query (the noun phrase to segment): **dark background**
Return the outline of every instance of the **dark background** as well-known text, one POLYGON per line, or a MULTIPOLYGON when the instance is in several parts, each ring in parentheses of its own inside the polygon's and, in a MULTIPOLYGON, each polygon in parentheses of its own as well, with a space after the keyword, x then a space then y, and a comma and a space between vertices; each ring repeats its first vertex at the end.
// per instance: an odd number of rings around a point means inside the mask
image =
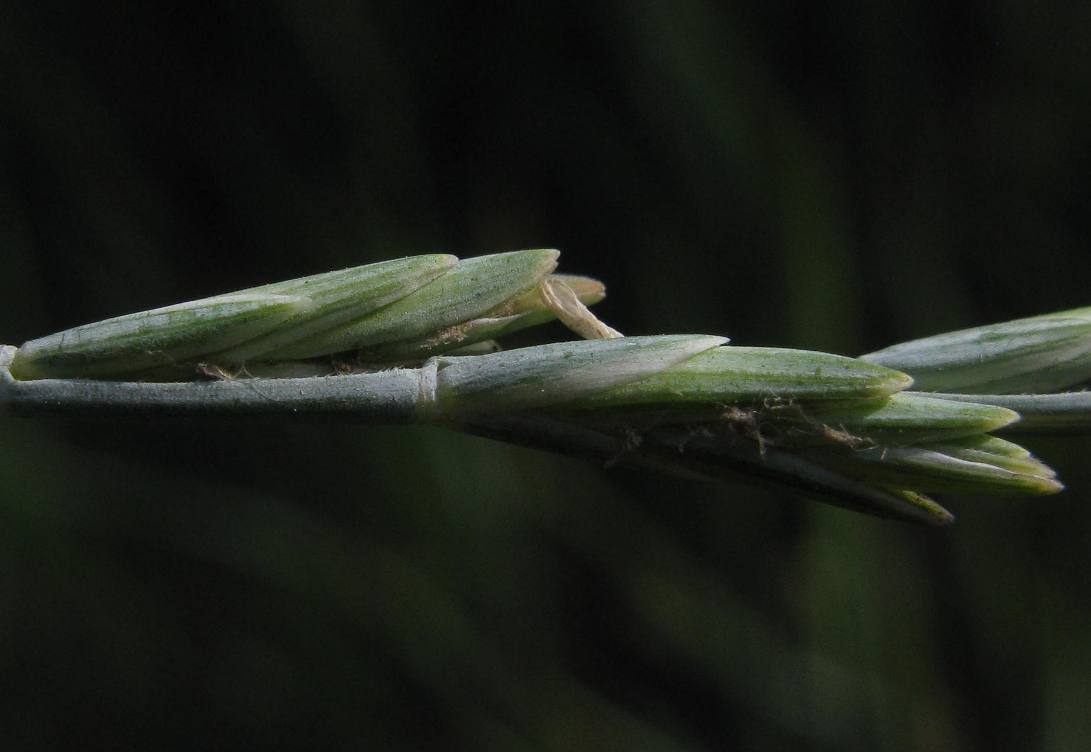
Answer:
MULTIPOLYGON (((644 2, 383 4, 289 0, 278 3, 152 4, 0 3, 0 341, 14 344, 83 322, 280 279, 424 251, 479 252, 548 246, 563 250, 562 269, 603 277, 612 291, 599 313, 625 333, 726 333, 737 343, 799 346, 852 354, 941 331, 1090 303, 1091 4, 1084 2, 644 2)), ((1091 478, 1083 439, 1033 442, 1070 484, 1068 493, 1049 499, 948 499, 960 522, 942 532, 886 522, 743 485, 714 487, 628 473, 436 430, 312 425, 104 424, 9 420, 0 424, 0 746, 14 750, 116 745, 411 749, 916 750, 1083 749, 1091 735, 1091 478)))

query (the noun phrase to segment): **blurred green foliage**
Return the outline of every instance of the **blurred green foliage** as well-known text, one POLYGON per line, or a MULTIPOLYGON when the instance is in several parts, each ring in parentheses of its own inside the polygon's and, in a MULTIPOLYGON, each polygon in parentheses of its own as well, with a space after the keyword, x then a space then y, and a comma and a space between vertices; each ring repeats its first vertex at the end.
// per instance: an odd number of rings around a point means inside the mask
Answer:
MULTIPOLYGON (((706 0, 517 4, 302 3, 107 6, 101 4, 0 2, 0 342, 16 343, 86 321, 296 276, 434 249, 464 254, 551 245, 563 249, 562 269, 604 277, 612 294, 597 310, 624 333, 701 332, 730 335, 737 343, 819 348, 852 355, 933 332, 1086 305, 1091 218, 1084 205, 1091 162, 1091 7, 1084 3, 713 3, 706 0)), ((955 503, 960 523, 942 533, 885 522, 744 486, 712 487, 632 474, 438 431, 305 425, 5 423, 0 426, 0 745, 9 750, 119 745, 417 749, 907 750, 1081 749, 1091 735, 1091 605, 1087 441, 1040 441, 1032 447, 1069 481, 1068 493, 1046 500, 975 499, 955 503)))

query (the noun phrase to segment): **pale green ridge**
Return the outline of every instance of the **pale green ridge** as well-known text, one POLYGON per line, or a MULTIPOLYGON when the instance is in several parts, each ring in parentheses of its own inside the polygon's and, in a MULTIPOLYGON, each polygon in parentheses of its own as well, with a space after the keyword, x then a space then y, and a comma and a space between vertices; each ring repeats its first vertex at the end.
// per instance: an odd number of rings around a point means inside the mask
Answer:
POLYGON ((345 323, 279 350, 278 357, 285 359, 300 359, 367 348, 379 344, 416 339, 443 341, 457 337, 454 328, 478 317, 515 296, 533 288, 555 268, 559 254, 556 250, 528 250, 484 256, 461 260, 446 273, 412 293, 361 319, 345 323))
POLYGON ((414 292, 447 272, 459 262, 454 255, 432 254, 387 261, 267 285, 242 292, 251 293, 305 295, 313 301, 312 306, 288 319, 275 329, 235 347, 206 356, 208 361, 223 364, 240 364, 255 359, 266 361, 285 360, 281 352, 286 346, 305 342, 317 334, 349 321, 357 320, 414 292))
POLYGON ((541 408, 571 401, 641 379, 685 361, 706 350, 717 347, 727 340, 722 337, 699 335, 663 335, 559 343, 519 349, 487 355, 468 357, 439 356, 434 398, 436 414, 443 416, 479 412, 501 413, 541 408))
MULTIPOLYGON (((496 339, 527 328, 544 324, 557 318, 546 306, 535 287, 506 301, 499 306, 450 330, 447 337, 434 337, 423 340, 418 338, 369 347, 358 354, 361 362, 379 363, 419 361, 430 356, 445 353, 486 341, 496 339)), ((572 289, 582 303, 589 306, 601 301, 605 296, 605 286, 597 280, 577 275, 553 274, 549 278, 561 281, 572 289)))
POLYGON ((666 371, 627 385, 571 402, 570 407, 584 409, 601 409, 613 407, 662 409, 702 406, 717 408, 735 404, 751 405, 771 401, 785 402, 814 400, 867 399, 882 397, 906 388, 912 383, 910 377, 891 369, 851 358, 819 352, 787 349, 731 346, 709 350, 666 371))

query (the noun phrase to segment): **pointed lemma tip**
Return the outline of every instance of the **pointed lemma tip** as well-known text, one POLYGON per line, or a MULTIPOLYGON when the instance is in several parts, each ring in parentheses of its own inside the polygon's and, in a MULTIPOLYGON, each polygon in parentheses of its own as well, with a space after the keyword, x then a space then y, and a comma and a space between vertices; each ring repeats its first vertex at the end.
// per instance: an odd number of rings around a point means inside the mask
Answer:
POLYGON ((990 433, 1009 426, 1018 422, 1022 419, 1021 415, 1017 412, 1006 408, 997 407, 996 417, 990 421, 987 426, 983 428, 983 433, 990 433))
POLYGON ((525 251, 519 252, 528 255, 533 255, 539 257, 543 263, 551 263, 555 266, 557 263, 561 254, 559 250, 546 248, 544 249, 529 249, 525 251))
MULTIPOLYGON (((427 259, 431 265, 440 268, 450 268, 457 264, 460 260, 458 256, 450 253, 440 253, 428 254, 427 259)), ((414 257, 406 257, 411 260, 414 257)))
POLYGON ((527 263, 529 268, 533 269, 535 274, 541 278, 551 273, 557 268, 561 251, 554 249, 530 249, 522 251, 516 251, 511 255, 518 255, 521 261, 527 263))
POLYGON ((937 505, 928 522, 937 527, 946 527, 956 522, 956 516, 944 507, 937 505))
POLYGON ((699 343, 705 349, 709 350, 729 344, 730 340, 728 337, 717 335, 689 335, 695 343, 699 343))
POLYGON ((912 520, 936 527, 948 526, 956 521, 955 515, 941 505, 933 498, 917 492, 906 490, 894 490, 893 493, 900 498, 905 504, 896 516, 912 520))
POLYGON ((1054 477, 1040 477, 1038 481, 1036 490, 1041 495, 1055 495, 1065 490, 1065 484, 1054 477))
POLYGON ((896 370, 896 376, 892 377, 891 384, 895 387, 894 391, 903 391, 909 389, 914 384, 914 378, 908 374, 896 370))

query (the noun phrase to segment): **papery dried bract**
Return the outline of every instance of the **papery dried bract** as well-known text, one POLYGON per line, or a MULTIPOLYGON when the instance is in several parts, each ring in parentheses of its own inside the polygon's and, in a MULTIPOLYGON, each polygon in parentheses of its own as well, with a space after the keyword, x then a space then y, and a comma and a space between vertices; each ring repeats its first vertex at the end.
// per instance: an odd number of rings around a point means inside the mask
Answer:
MULTIPOLYGON (((502 337, 527 328, 547 323, 557 318, 544 303, 536 287, 517 295, 475 318, 428 337, 404 340, 368 347, 360 352, 358 357, 361 362, 380 363, 418 361, 435 354, 440 354, 502 337)), ((584 305, 592 305, 605 298, 605 287, 599 280, 575 275, 553 274, 547 276, 569 286, 584 305)))

